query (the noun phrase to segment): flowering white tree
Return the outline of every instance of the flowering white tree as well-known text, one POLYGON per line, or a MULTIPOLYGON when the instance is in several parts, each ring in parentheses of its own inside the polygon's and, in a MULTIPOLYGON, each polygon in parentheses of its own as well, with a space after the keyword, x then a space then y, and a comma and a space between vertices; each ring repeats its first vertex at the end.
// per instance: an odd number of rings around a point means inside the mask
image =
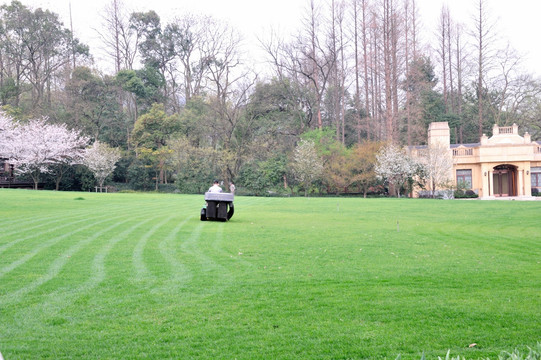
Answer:
POLYGON ((114 170, 118 161, 122 157, 119 148, 110 148, 107 144, 96 141, 93 145, 85 150, 82 163, 90 169, 98 182, 101 192, 101 190, 106 179, 114 170))
POLYGON ((391 144, 380 150, 376 156, 377 161, 375 171, 378 177, 394 187, 396 190, 398 198, 400 196, 400 188, 405 185, 406 181, 413 178, 420 168, 419 163, 409 156, 402 150, 391 144))
POLYGON ((14 165, 16 172, 20 174, 29 174, 32 178, 34 182, 34 189, 37 189, 41 173, 50 173, 53 165, 58 165, 63 163, 74 164, 80 159, 81 154, 88 142, 87 138, 80 135, 77 131, 68 129, 65 124, 48 124, 45 119, 35 119, 25 123, 15 123, 9 131, 11 135, 3 140, 3 145, 6 157, 10 163, 14 165))
POLYGON ((317 154, 314 142, 312 141, 301 140, 295 149, 292 165, 292 169, 295 177, 304 187, 305 191, 305 196, 307 196, 307 192, 313 181, 320 177, 323 171, 323 166, 320 159, 317 154))
POLYGON ((421 157, 420 160, 424 166, 425 176, 428 183, 428 187, 431 192, 431 196, 434 197, 434 191, 438 188, 444 188, 452 182, 452 173, 453 163, 451 150, 447 146, 437 143, 429 146, 428 147, 421 157))
POLYGON ((3 113, 0 112, 0 158, 7 158, 8 156, 7 145, 8 147, 8 139, 12 137, 13 120, 3 113))

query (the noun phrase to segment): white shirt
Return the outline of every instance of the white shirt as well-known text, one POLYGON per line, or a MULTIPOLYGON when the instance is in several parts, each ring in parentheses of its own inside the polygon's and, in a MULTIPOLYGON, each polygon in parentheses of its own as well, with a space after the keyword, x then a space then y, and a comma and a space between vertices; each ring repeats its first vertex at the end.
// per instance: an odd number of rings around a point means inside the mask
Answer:
POLYGON ((208 192, 221 193, 223 190, 219 185, 215 184, 209 188, 208 192))

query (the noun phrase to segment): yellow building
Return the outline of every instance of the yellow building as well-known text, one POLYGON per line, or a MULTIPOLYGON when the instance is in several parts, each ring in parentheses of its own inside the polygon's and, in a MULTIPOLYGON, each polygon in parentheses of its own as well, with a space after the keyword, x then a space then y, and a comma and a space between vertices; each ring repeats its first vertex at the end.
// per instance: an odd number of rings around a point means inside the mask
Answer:
MULTIPOLYGON (((494 124, 492 138, 483 134, 480 143, 468 144, 450 144, 450 130, 447 122, 430 123, 428 134, 428 144, 434 144, 438 143, 447 145, 453 160, 453 174, 455 186, 460 183, 468 189, 475 191, 481 199, 492 199, 498 197, 507 197, 528 198, 532 196, 532 190, 541 192, 541 142, 532 141, 530 135, 526 133, 521 137, 518 132, 518 126, 500 127, 494 124)), ((422 147, 416 147, 413 152, 418 154, 422 151, 422 147)))

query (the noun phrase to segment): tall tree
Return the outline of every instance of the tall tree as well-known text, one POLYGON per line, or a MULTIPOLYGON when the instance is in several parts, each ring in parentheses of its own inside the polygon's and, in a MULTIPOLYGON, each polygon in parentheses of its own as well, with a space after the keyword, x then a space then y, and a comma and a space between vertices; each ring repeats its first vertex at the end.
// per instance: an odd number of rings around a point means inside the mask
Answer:
POLYGON ((442 73, 443 97, 446 110, 447 111, 449 106, 448 102, 449 98, 450 75, 452 72, 452 67, 450 61, 451 57, 449 53, 450 43, 450 35, 449 31, 451 22, 449 8, 445 5, 443 5, 440 12, 440 17, 438 27, 438 41, 439 43, 437 49, 442 68, 442 73))
POLYGON ((344 144, 346 135, 345 132, 346 128, 345 124, 346 114, 346 78, 348 71, 346 63, 345 53, 347 44, 345 37, 345 3, 341 1, 332 0, 330 12, 331 14, 328 34, 329 52, 333 59, 333 65, 329 82, 330 87, 328 96, 329 100, 327 106, 329 117, 329 125, 334 124, 336 131, 336 139, 344 144))
POLYGON ((126 146, 127 138, 126 125, 124 119, 117 102, 118 86, 111 77, 97 74, 87 67, 77 67, 73 72, 71 77, 66 84, 64 93, 66 96, 65 108, 67 120, 64 121, 74 128, 80 129, 85 134, 93 139, 113 143, 117 146, 126 146))
POLYGON ((141 39, 139 43, 139 49, 144 67, 143 68, 141 77, 146 76, 148 80, 159 86, 159 97, 161 98, 159 102, 163 102, 167 111, 177 111, 178 107, 176 94, 178 90, 174 76, 175 66, 174 62, 175 54, 174 41, 171 27, 162 28, 161 20, 157 13, 153 10, 146 12, 138 12, 132 13, 130 20, 131 27, 133 28, 141 39))
POLYGON ((475 40, 475 45, 477 52, 477 83, 476 87, 478 114, 478 134, 481 139, 483 132, 483 127, 485 123, 484 119, 486 115, 487 95, 486 91, 488 78, 488 74, 493 65, 495 40, 496 35, 495 24, 489 15, 487 0, 477 0, 476 4, 477 14, 474 20, 474 25, 473 36, 475 40))
POLYGON ((166 147, 169 139, 180 132, 181 124, 178 114, 168 116, 165 111, 164 104, 154 104, 146 114, 141 115, 135 124, 132 134, 132 139, 136 149, 137 155, 151 163, 158 172, 158 176, 156 176, 156 182, 163 183, 166 181, 165 172, 166 159, 170 152, 166 147))
POLYGON ((426 142, 426 130, 430 122, 438 121, 442 121, 445 109, 442 97, 435 89, 437 81, 433 65, 429 57, 419 56, 409 64, 408 75, 404 82, 407 97, 409 113, 411 117, 406 132, 407 144, 422 144, 426 142))
POLYGON ((174 35, 175 54, 179 65, 178 67, 182 77, 184 92, 184 101, 189 102, 192 97, 201 95, 204 90, 209 70, 208 66, 210 61, 217 57, 217 52, 221 49, 213 44, 219 41, 220 36, 216 37, 212 35, 213 28, 222 26, 213 18, 205 16, 186 15, 182 17, 174 19, 170 26, 174 35))
POLYGON ((31 109, 36 113, 44 113, 51 105, 51 95, 55 86, 55 77, 59 76, 64 66, 70 64, 71 56, 88 56, 88 46, 80 43, 78 39, 74 38, 69 30, 64 27, 57 14, 40 8, 33 11, 23 5, 18 1, 12 1, 11 5, 3 5, 0 9, 2 20, 0 49, 14 71, 10 70, 5 65, 1 70, 14 80, 16 89, 15 106, 19 106, 19 96, 23 88, 21 82, 25 79, 30 83, 31 109))
POLYGON ((125 5, 122 0, 110 0, 103 10, 102 15, 102 29, 96 30, 104 46, 103 47, 108 56, 113 59, 115 73, 125 69, 133 69, 138 53, 138 45, 142 34, 136 31, 135 27, 131 26, 129 16, 125 5))
POLYGON ((300 87, 309 89, 311 101, 308 105, 309 123, 312 127, 323 129, 323 102, 335 64, 336 58, 329 52, 321 29, 324 19, 320 9, 314 0, 310 0, 306 15, 303 19, 301 29, 290 43, 278 43, 276 49, 269 45, 265 47, 270 56, 271 55, 278 74, 284 74, 291 79, 297 81, 300 87))
MULTIPOLYGON (((404 0, 404 32, 405 36, 404 47, 405 72, 406 82, 411 79, 411 73, 412 69, 411 64, 415 63, 419 57, 418 48, 418 11, 415 0, 404 0)), ((406 97, 405 108, 406 144, 409 146, 413 145, 412 140, 413 125, 414 119, 419 116, 412 107, 412 95, 410 86, 407 85, 405 92, 406 97)))
POLYGON ((35 119, 23 124, 18 124, 11 130, 11 136, 7 138, 6 148, 8 161, 13 164, 17 172, 23 174, 29 174, 32 178, 34 182, 34 189, 37 189, 41 174, 51 172, 53 165, 57 165, 63 163, 72 163, 79 160, 86 144, 88 143, 88 139, 82 136, 76 131, 70 130, 64 125, 48 124, 45 119, 35 119))
MULTIPOLYGON (((463 93, 466 61, 465 46, 462 35, 463 31, 462 25, 457 23, 455 29, 454 49, 455 57, 455 67, 454 69, 456 73, 456 113, 459 120, 458 131, 456 138, 458 143, 463 143, 463 132, 464 128, 463 123, 463 93)), ((455 127, 455 133, 457 130, 455 127)))

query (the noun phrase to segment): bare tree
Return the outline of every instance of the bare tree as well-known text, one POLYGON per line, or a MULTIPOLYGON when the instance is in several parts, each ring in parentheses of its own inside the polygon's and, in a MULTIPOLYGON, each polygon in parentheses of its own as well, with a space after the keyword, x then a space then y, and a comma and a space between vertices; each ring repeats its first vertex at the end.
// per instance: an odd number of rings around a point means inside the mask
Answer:
POLYGON ((376 133, 371 128, 371 118, 375 114, 372 102, 374 99, 374 79, 373 75, 374 67, 372 45, 370 36, 372 27, 371 20, 373 15, 370 0, 352 0, 353 12, 353 29, 355 69, 355 104, 357 120, 357 142, 361 143, 361 137, 364 129, 364 133, 367 138, 376 133), (365 104, 361 105, 361 84, 362 83, 364 103, 365 104), (364 106, 364 118, 361 118, 362 111, 361 106, 364 106))
POLYGON ((311 0, 309 6, 307 15, 302 24, 301 31, 289 42, 276 41, 265 45, 265 49, 271 57, 279 75, 283 78, 288 78, 297 83, 298 87, 308 89, 306 105, 308 124, 321 129, 323 128, 322 109, 324 96, 334 69, 336 58, 329 52, 319 25, 323 20, 314 0, 311 0), (313 117, 317 118, 314 125, 313 117))
POLYGON ((345 5, 343 1, 339 1, 331 0, 331 14, 329 34, 329 52, 333 59, 333 66, 330 79, 330 83, 332 91, 331 95, 332 103, 332 111, 328 112, 332 114, 331 124, 334 119, 336 131, 336 140, 345 143, 345 106, 346 76, 347 72, 345 54, 345 49, 346 45, 344 36, 345 16, 345 5))
MULTIPOLYGON (((447 51, 449 70, 449 77, 450 101, 450 106, 453 113, 455 112, 454 100, 455 96, 453 76, 453 61, 452 46, 453 38, 454 24, 451 18, 449 10, 447 8, 447 28, 446 32, 447 36, 447 51)), ((449 109, 447 106, 447 112, 449 109)))
POLYGON ((440 18, 438 26, 438 45, 437 50, 442 68, 443 98, 446 112, 448 110, 449 88, 449 84, 448 84, 451 72, 450 56, 449 51, 450 44, 449 42, 450 36, 449 32, 450 24, 450 14, 448 6, 443 5, 440 12, 440 18))
POLYGON ((483 133, 483 128, 485 113, 485 91, 488 74, 493 65, 493 59, 496 33, 495 24, 490 17, 487 6, 487 0, 477 0, 476 6, 477 12, 474 22, 473 36, 475 40, 475 45, 477 52, 477 86, 478 110, 478 116, 479 138, 481 138, 483 133))
POLYGON ((184 91, 184 98, 187 103, 194 96, 199 96, 204 86, 209 70, 209 62, 216 58, 220 49, 213 45, 218 41, 220 41, 220 37, 216 38, 213 36, 221 26, 216 20, 210 17, 202 16, 197 16, 189 14, 175 19, 171 25, 175 27, 177 32, 174 41, 176 52, 176 56, 179 63, 179 69, 182 80, 184 91))
POLYGON ((208 72, 207 76, 212 87, 212 90, 221 102, 225 102, 232 91, 231 86, 238 82, 246 76, 246 71, 238 71, 242 63, 239 52, 239 48, 242 40, 238 32, 229 26, 223 25, 209 28, 208 39, 212 39, 215 41, 209 41, 205 42, 205 61, 204 65, 208 68, 208 72))
POLYGON ((355 71, 355 92, 354 96, 356 120, 356 132, 357 142, 360 143, 361 141, 361 112, 360 83, 361 77, 359 53, 360 53, 360 28, 362 25, 359 18, 362 17, 362 8, 360 2, 365 0, 352 0, 353 28, 354 67, 355 71))
MULTIPOLYGON (((456 91, 456 113, 460 120, 462 119, 463 107, 463 89, 464 69, 466 60, 465 57, 465 45, 462 38, 462 24, 456 24, 455 41, 454 40, 455 46, 454 50, 456 59, 455 63, 456 79, 457 84, 456 91)), ((459 143, 463 143, 463 127, 462 120, 460 123, 457 136, 457 140, 459 143)))
POLYGON ((102 15, 102 25, 101 29, 95 29, 104 45, 103 50, 114 60, 115 72, 125 69, 133 69, 134 64, 138 53, 138 44, 140 40, 140 34, 137 33, 134 28, 130 26, 129 17, 124 4, 123 0, 110 0, 110 2, 104 9, 102 15))
POLYGON ((406 141, 408 146, 412 146, 413 118, 419 118, 419 113, 418 109, 413 109, 412 106, 413 103, 412 86, 409 82, 412 78, 411 72, 412 64, 416 62, 419 56, 417 51, 418 47, 418 36, 417 31, 419 27, 418 22, 417 9, 415 0, 404 0, 404 30, 405 38, 404 49, 405 53, 404 57, 405 61, 406 93, 405 114, 406 120, 406 141))
POLYGON ((341 137, 342 144, 345 144, 346 125, 346 91, 348 87, 346 83, 347 75, 349 73, 349 69, 347 65, 346 53, 346 49, 349 45, 346 40, 345 29, 345 4, 344 0, 342 0, 339 5, 338 20, 340 57, 339 56, 341 86, 340 87, 340 96, 341 100, 340 109, 341 137))

